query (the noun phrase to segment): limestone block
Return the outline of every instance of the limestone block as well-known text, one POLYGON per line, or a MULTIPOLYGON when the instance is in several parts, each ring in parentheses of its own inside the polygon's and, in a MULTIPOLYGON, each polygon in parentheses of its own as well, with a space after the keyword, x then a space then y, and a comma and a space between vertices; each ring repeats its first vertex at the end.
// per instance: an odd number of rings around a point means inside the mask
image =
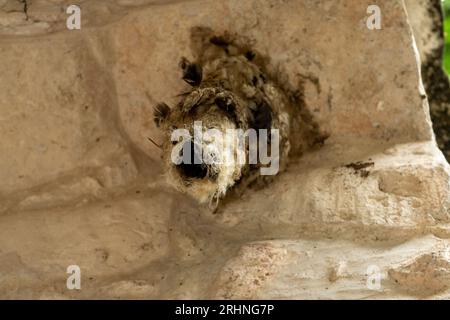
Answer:
POLYGON ((79 1, 82 11, 82 29, 70 31, 65 28, 65 0, 32 0, 26 13, 0 0, 0 150, 0 298, 65 298, 163 299, 168 298, 323 299, 448 298, 448 249, 450 202, 449 165, 436 145, 429 114, 428 101, 421 81, 419 55, 403 0, 378 0, 383 16, 382 30, 369 30, 366 25, 368 0, 130 1, 79 1), (280 76, 286 86, 302 94, 307 109, 322 130, 330 136, 322 147, 290 160, 289 168, 263 189, 249 189, 226 200, 216 214, 166 185, 160 161, 160 150, 147 138, 162 139, 152 120, 152 107, 161 100, 174 104, 185 87, 177 65, 182 55, 191 58, 190 29, 196 26, 208 26, 218 34, 229 32, 246 37, 254 50, 270 59, 269 68, 280 76), (81 270, 81 290, 68 290, 66 284, 68 265, 78 265, 81 270), (381 275, 379 286, 367 285, 374 269, 381 275))

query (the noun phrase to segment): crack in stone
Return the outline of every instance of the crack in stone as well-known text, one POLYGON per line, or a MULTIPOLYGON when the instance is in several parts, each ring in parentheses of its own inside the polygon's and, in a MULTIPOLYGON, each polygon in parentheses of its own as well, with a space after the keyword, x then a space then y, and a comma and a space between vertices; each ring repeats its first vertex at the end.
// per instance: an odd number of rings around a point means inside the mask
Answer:
POLYGON ((30 19, 29 18, 28 13, 28 6, 29 8, 28 0, 19 0, 19 2, 23 4, 24 8, 23 6, 23 12, 24 12, 26 16, 26 20, 30 19))

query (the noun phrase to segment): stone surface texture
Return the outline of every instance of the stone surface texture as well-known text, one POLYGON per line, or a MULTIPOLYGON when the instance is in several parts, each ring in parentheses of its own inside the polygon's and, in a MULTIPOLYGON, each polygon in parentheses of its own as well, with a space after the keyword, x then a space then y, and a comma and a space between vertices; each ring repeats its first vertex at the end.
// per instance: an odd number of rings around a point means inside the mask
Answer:
POLYGON ((70 1, 48 0, 28 0, 26 10, 19 0, 0 0, 0 157, 0 298, 67 299, 111 298, 164 299, 234 298, 245 299, 427 299, 450 298, 450 168, 435 141, 420 72, 420 61, 410 22, 416 9, 401 0, 376 0, 383 12, 382 30, 369 30, 366 26, 368 0, 130 1, 79 1, 82 9, 82 30, 67 30, 65 8, 70 1), (321 129, 330 135, 323 147, 292 160, 287 170, 264 189, 249 189, 239 197, 228 199, 216 214, 166 185, 160 162, 161 152, 147 138, 161 139, 153 123, 152 108, 159 101, 176 102, 175 95, 185 89, 177 65, 181 56, 192 58, 189 39, 190 27, 208 26, 220 34, 226 31, 248 37, 255 49, 271 59, 270 63, 290 87, 302 89, 306 105, 321 129), (81 290, 67 290, 67 266, 78 265, 81 269, 81 290), (373 270, 377 270, 379 286, 372 286, 373 270))

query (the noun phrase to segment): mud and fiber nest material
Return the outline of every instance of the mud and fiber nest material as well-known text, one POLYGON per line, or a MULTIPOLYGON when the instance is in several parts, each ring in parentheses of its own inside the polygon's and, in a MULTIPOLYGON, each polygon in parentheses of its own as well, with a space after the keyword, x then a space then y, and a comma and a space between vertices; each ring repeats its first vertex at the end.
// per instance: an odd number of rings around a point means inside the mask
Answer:
MULTIPOLYGON (((303 105, 300 92, 284 88, 277 81, 277 76, 268 70, 269 60, 248 47, 246 40, 229 34, 217 36, 211 30, 203 28, 193 28, 192 33, 192 45, 197 56, 194 63, 185 58, 181 58, 180 66, 183 80, 190 85, 189 90, 180 94, 180 102, 172 108, 162 102, 155 107, 155 123, 165 132, 165 139, 162 144, 169 182, 179 190, 189 194, 202 203, 209 203, 212 209, 216 208, 220 199, 224 197, 230 189, 244 188, 250 184, 270 181, 272 175, 262 175, 260 170, 272 164, 250 161, 238 161, 242 150, 247 160, 255 149, 260 156, 262 149, 270 155, 277 168, 275 173, 285 170, 289 154, 293 152, 300 153, 317 142, 318 130, 309 117, 305 117, 303 105), (203 139, 199 142, 192 139, 200 128, 203 134, 205 130, 216 130, 223 134, 224 140, 212 139, 203 139), (257 132, 259 140, 246 139, 243 150, 239 149, 240 133, 257 132), (190 163, 173 160, 173 150, 181 150, 188 151, 190 163), (173 131, 182 129, 188 133, 189 138, 173 139, 173 131), (206 162, 198 161, 207 158, 226 158, 231 161, 206 162)), ((179 157, 183 157, 183 152, 179 152, 179 157)))

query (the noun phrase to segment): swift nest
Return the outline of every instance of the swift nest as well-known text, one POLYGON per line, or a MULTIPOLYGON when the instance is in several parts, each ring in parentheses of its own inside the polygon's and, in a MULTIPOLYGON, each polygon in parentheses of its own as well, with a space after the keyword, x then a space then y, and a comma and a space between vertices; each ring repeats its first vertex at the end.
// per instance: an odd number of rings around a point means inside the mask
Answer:
POLYGON ((196 56, 192 62, 182 56, 179 64, 183 80, 190 85, 190 89, 178 95, 181 100, 172 108, 161 102, 155 107, 154 116, 155 123, 164 133, 164 140, 162 144, 163 156, 169 182, 180 191, 189 194, 200 202, 208 204, 212 211, 216 210, 220 201, 232 191, 239 194, 252 185, 265 185, 271 181, 277 173, 285 171, 290 154, 300 154, 314 146, 322 144, 326 138, 320 131, 305 107, 302 96, 302 87, 300 83, 298 89, 286 88, 287 81, 280 81, 283 77, 279 71, 271 71, 269 58, 265 57, 249 47, 249 39, 226 33, 218 36, 209 28, 197 27, 192 29, 191 36, 192 50, 196 56), (207 135, 205 131, 217 133, 207 135))

